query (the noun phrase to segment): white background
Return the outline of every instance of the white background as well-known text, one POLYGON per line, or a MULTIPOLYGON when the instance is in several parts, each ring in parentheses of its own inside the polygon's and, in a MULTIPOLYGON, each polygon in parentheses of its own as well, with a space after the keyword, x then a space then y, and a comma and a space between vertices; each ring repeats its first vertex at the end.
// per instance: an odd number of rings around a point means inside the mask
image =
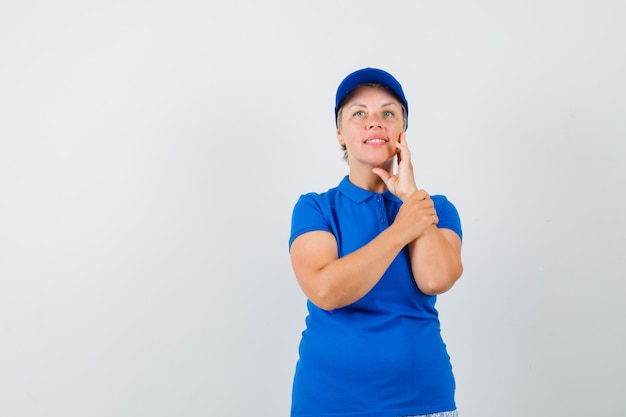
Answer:
POLYGON ((367 65, 387 69, 401 81, 410 103, 408 142, 412 148, 418 184, 433 194, 445 194, 460 210, 464 231, 464 277, 437 303, 457 379, 457 402, 462 417, 618 415, 623 412, 623 390, 626 385, 624 280, 626 92, 626 3, 618 0, 344 1, 1 1, 0 6, 0 416, 36 416, 287 416, 298 341, 304 324, 305 302, 292 274, 287 249, 291 210, 300 193, 327 190, 348 172, 335 139, 333 112, 335 87, 347 73, 367 65))

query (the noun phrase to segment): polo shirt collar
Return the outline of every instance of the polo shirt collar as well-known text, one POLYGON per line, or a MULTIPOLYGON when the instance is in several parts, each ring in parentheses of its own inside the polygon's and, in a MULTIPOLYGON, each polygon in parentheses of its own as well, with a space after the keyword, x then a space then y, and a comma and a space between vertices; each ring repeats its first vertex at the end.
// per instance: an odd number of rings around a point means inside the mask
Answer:
POLYGON ((340 192, 353 201, 357 203, 361 203, 370 198, 377 195, 381 195, 387 199, 392 201, 401 202, 401 200, 392 194, 389 190, 385 190, 382 194, 375 193, 371 191, 363 189, 357 186, 350 182, 348 174, 346 175, 339 184, 338 188, 340 192))

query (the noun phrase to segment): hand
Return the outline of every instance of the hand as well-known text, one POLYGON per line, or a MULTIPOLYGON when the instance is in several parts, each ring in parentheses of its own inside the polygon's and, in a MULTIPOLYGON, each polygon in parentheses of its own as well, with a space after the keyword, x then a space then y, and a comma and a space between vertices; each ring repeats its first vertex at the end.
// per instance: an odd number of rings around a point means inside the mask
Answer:
POLYGON ((433 201, 425 190, 421 189, 411 194, 403 203, 391 227, 397 226, 399 230, 406 234, 407 243, 419 238, 432 224, 436 225, 439 221, 433 201))
POLYGON ((404 202, 418 189, 415 182, 413 168, 411 160, 411 154, 406 142, 406 133, 402 132, 396 146, 398 148, 397 157, 398 172, 394 175, 382 168, 373 168, 372 172, 379 176, 383 181, 392 194, 399 198, 404 202))

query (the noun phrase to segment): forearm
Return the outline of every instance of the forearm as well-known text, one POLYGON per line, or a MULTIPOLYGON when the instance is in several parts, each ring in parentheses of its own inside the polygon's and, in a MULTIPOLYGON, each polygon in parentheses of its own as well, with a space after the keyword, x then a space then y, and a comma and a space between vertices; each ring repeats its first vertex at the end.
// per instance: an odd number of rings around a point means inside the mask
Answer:
POLYGON ((367 294, 378 282, 398 254, 407 243, 406 238, 397 228, 391 227, 380 234, 366 245, 355 251, 328 264, 320 270, 317 279, 316 292, 308 297, 319 307, 328 310, 344 307, 355 302, 367 294))
POLYGON ((442 233, 455 233, 450 231, 444 232, 432 224, 419 238, 409 244, 409 249, 411 261, 411 266, 416 283, 422 292, 426 294, 433 295, 444 293, 451 288, 461 275, 463 270, 460 253, 460 245, 457 249, 442 233))

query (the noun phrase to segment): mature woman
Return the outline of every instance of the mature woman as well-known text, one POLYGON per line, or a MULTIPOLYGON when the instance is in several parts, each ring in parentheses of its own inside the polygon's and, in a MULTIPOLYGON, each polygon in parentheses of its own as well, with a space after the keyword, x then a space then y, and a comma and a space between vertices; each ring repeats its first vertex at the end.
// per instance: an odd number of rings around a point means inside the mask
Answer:
POLYGON ((455 383, 449 356, 440 334, 440 324, 435 306, 436 296, 450 289, 462 274, 460 218, 454 205, 443 195, 432 195, 416 186, 406 135, 408 104, 401 86, 392 75, 380 69, 364 68, 348 75, 337 88, 335 109, 337 137, 350 171, 336 187, 322 193, 309 193, 301 196, 294 207, 289 247, 292 265, 297 280, 308 300, 308 314, 300 345, 293 387, 291 417, 341 417, 456 416, 455 383))

